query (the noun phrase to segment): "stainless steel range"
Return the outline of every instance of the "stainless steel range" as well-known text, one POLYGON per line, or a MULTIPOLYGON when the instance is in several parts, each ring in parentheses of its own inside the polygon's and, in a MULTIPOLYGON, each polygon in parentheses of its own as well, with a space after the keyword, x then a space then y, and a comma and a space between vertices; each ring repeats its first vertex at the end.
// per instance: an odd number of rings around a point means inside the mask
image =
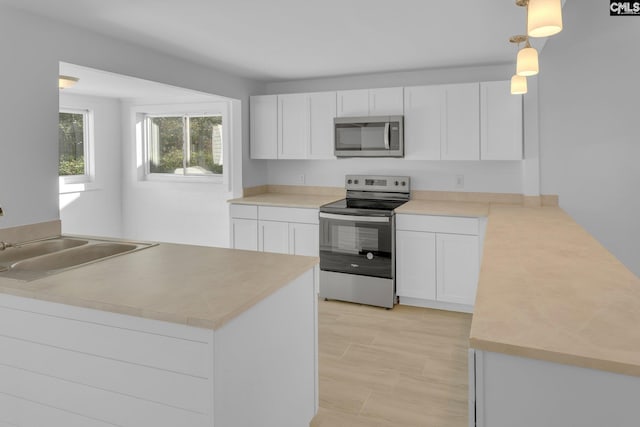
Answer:
POLYGON ((320 207, 320 297, 384 307, 392 308, 396 302, 395 283, 395 224, 394 209, 408 201, 410 194, 410 178, 405 176, 375 176, 347 175, 345 179, 348 198, 320 207))

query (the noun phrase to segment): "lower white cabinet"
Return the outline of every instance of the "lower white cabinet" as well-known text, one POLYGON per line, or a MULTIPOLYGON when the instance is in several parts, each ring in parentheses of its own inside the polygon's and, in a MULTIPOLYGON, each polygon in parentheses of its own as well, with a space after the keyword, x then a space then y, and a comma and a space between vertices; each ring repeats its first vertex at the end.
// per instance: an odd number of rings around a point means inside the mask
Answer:
POLYGON ((397 288, 396 292, 398 296, 431 300, 436 300, 436 233, 399 230, 396 233, 396 276, 397 288))
POLYGON ((479 237, 470 235, 442 234, 436 234, 436 254, 437 288, 436 292, 438 301, 470 305, 474 304, 479 272, 479 237))
POLYGON ((295 255, 312 256, 319 256, 319 236, 318 213, 317 209, 246 205, 232 204, 230 208, 231 214, 231 247, 235 249, 243 249, 295 255))
POLYGON ((472 311, 476 292, 479 273, 480 251, 485 218, 450 217, 423 215, 396 215, 396 292, 402 304, 463 311, 472 311))
POLYGON ((241 218, 231 218, 231 247, 236 249, 251 250, 258 251, 258 225, 256 220, 241 218))

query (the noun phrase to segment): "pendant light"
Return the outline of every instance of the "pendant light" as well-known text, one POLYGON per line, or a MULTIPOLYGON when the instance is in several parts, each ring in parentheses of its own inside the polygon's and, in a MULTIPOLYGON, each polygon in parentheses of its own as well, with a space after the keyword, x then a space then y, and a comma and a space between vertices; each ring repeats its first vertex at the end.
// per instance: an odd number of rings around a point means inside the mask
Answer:
MULTIPOLYGON (((527 93, 527 80, 525 75, 521 75, 518 71, 520 66, 520 50, 518 54, 518 60, 516 68, 516 74, 513 75, 511 79, 511 94, 518 95, 527 93)), ((515 35, 508 40, 512 43, 517 44, 519 49, 519 44, 529 39, 524 35, 515 35)), ((525 50, 525 48, 521 50, 525 50)), ((537 57, 537 51, 536 54, 537 57)))
POLYGON ((547 37, 558 33, 563 29, 562 18, 562 9, 561 0, 517 0, 516 3, 520 2, 524 2, 527 7, 527 35, 531 37, 547 37))
POLYGON ((59 89, 62 89, 69 88, 75 85, 79 80, 79 78, 63 75, 59 75, 59 89))
POLYGON ((518 52, 517 57, 516 74, 520 76, 532 76, 538 74, 539 71, 538 54, 537 50, 531 46, 527 37, 526 43, 525 47, 518 52))
POLYGON ((515 95, 526 94, 528 90, 527 85, 527 77, 514 74, 511 79, 511 94, 515 95))

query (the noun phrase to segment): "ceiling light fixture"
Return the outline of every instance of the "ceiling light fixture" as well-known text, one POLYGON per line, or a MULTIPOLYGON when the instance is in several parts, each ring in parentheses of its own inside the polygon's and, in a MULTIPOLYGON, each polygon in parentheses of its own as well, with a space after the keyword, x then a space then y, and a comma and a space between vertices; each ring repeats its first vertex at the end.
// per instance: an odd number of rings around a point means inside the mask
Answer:
POLYGON ((561 0, 516 0, 516 5, 527 8, 527 35, 530 37, 547 37, 558 33, 563 29, 562 18, 562 7, 561 0))
MULTIPOLYGON (((522 62, 520 60, 520 50, 518 54, 518 59, 516 67, 516 74, 513 75, 511 79, 511 94, 518 95, 522 94, 526 94, 528 90, 527 86, 527 82, 526 75, 519 73, 522 62)), ((514 35, 509 40, 510 42, 518 45, 523 42, 528 40, 527 36, 523 35, 514 35)), ((537 51, 536 53, 536 60, 537 58, 537 51)), ((521 50, 528 49, 525 48, 521 50)))
POLYGON ((79 80, 79 78, 63 75, 59 75, 59 89, 62 89, 69 88, 75 85, 79 80))
POLYGON ((539 72, 538 54, 537 50, 530 45, 528 37, 526 37, 526 43, 525 47, 519 50, 517 56, 516 74, 520 76, 532 76, 538 74, 539 72))
POLYGON ((528 90, 527 85, 527 78, 524 76, 520 76, 516 74, 511 77, 511 94, 516 95, 526 94, 528 90))

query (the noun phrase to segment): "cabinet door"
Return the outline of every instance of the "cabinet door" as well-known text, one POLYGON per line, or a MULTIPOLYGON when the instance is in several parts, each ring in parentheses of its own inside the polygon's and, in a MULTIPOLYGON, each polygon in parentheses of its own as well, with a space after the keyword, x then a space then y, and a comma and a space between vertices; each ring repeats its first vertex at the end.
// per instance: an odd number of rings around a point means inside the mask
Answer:
POLYGON ((396 284, 398 296, 432 300, 436 300, 436 237, 434 233, 398 230, 396 234, 396 284))
POLYGON ((267 95, 265 96, 252 96, 250 99, 250 156, 254 159, 276 159, 278 151, 278 110, 277 95, 267 95))
POLYGON ((251 219, 231 218, 231 247, 235 249, 253 250, 258 251, 258 221, 251 219))
POLYGON ((442 122, 442 129, 441 160, 480 160, 479 135, 480 114, 479 109, 479 83, 465 84, 447 85, 443 87, 443 96, 442 105, 443 109, 442 122))
POLYGON ((405 158, 419 160, 440 160, 441 128, 441 103, 443 92, 443 86, 421 86, 419 87, 406 87, 404 94, 404 122, 405 158))
POLYGON ((289 223, 289 253, 293 255, 314 256, 319 256, 319 226, 315 224, 289 223))
POLYGON ((278 95, 278 158, 285 159, 301 159, 306 158, 306 152, 309 138, 308 127, 308 119, 306 94, 288 94, 286 95, 278 95))
POLYGON ((336 117, 336 92, 324 92, 308 94, 309 132, 309 141, 307 157, 314 159, 335 159, 334 150, 334 140, 335 136, 333 119, 336 117))
POLYGON ((478 236, 447 234, 436 234, 437 252, 437 301, 474 305, 479 271, 479 240, 478 236))
POLYGON ((481 92, 481 160, 521 160, 523 153, 523 128, 522 124, 523 116, 522 95, 511 95, 510 90, 510 81, 498 81, 494 82, 484 82, 480 84, 481 92))
POLYGON ((399 87, 395 88, 369 89, 369 115, 373 116, 386 115, 402 115, 404 110, 404 106, 403 87, 399 87))
POLYGON ((338 117, 353 116, 369 116, 369 89, 364 89, 362 90, 357 90, 337 91, 337 107, 338 117))
POLYGON ((260 220, 259 223, 258 246, 260 251, 288 254, 289 252, 289 225, 287 222, 269 221, 264 221, 260 220))

